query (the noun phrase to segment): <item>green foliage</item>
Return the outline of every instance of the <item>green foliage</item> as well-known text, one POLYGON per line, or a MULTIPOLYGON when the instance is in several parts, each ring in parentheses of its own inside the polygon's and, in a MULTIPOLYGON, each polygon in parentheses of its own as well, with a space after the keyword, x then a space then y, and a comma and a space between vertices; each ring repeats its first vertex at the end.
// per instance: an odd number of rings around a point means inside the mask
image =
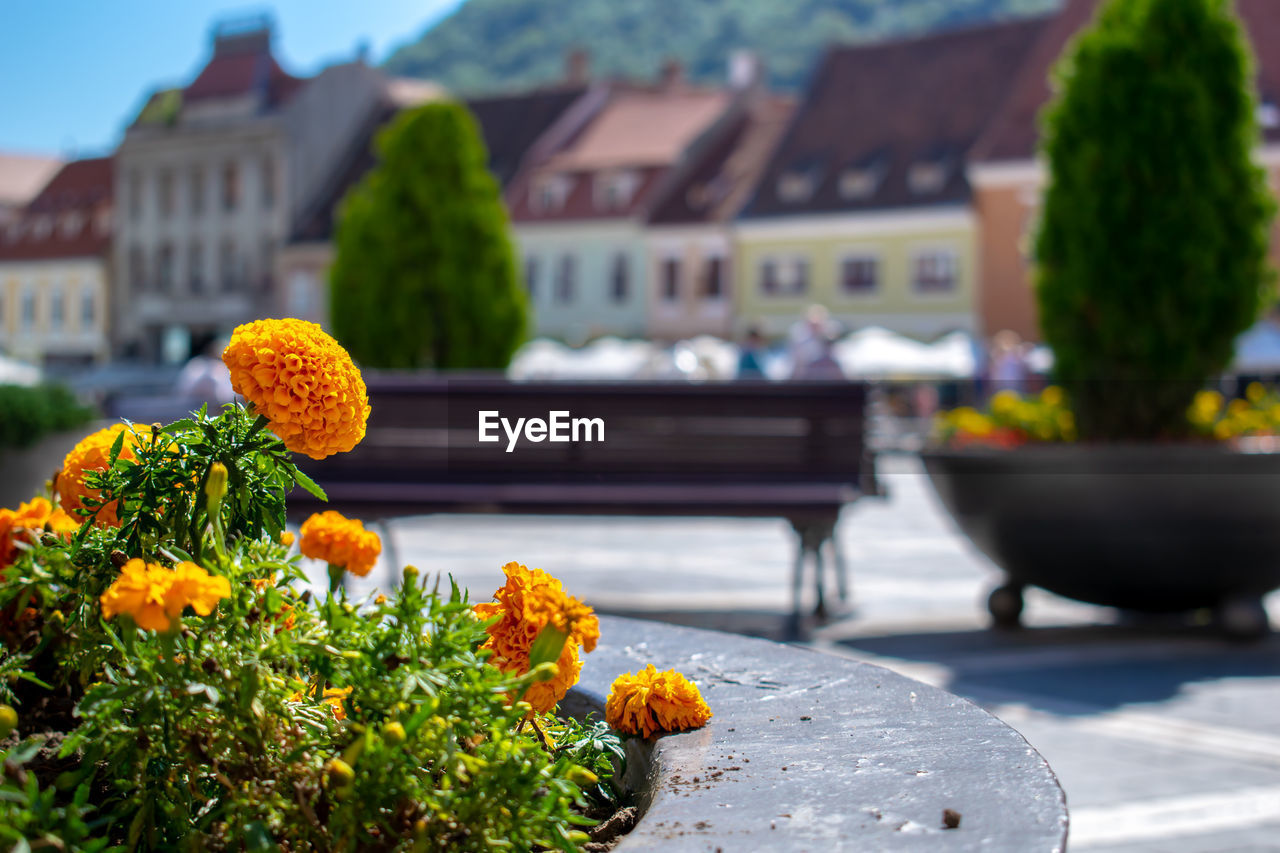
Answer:
POLYGON ((1078 39, 1055 73, 1060 93, 1047 113, 1045 150, 1051 173, 1037 245, 1037 291, 1043 335, 1055 352, 1057 377, 1074 404, 1081 439, 1138 440, 1185 435, 1189 428, 1184 414, 1196 390, 1231 361, 1234 339, 1254 322, 1271 288, 1266 252, 1273 202, 1251 154, 1259 140, 1251 82, 1254 75, 1240 27, 1226 0, 1114 0, 1101 9, 1097 23, 1078 39))
POLYGON ((296 590, 306 576, 276 532, 284 526, 284 495, 298 477, 281 442, 240 406, 228 406, 214 419, 204 413, 151 433, 135 448, 136 462, 119 458, 90 484, 104 488, 103 500, 119 500, 120 529, 85 524, 70 544, 49 532, 21 546, 16 561, 0 573, 0 700, 17 706, 22 745, 10 746, 0 787, 0 837, 13 846, 84 851, 107 849, 179 850, 464 851, 500 847, 572 851, 585 839, 580 809, 615 796, 609 780, 621 750, 616 738, 589 725, 526 720, 527 705, 509 702, 537 675, 510 675, 486 663, 485 630, 456 584, 443 594, 410 571, 394 594, 351 603, 342 591, 319 599, 296 590), (188 612, 167 632, 139 630, 127 615, 104 620, 99 602, 127 558, 139 557, 165 565, 193 556, 232 590, 207 617, 188 612), (228 494, 205 499, 204 483, 215 461, 228 466, 228 494), (543 729, 562 735, 559 748, 543 743, 543 729))
POLYGON ((336 238, 337 249, 330 280, 332 329, 339 340, 364 366, 387 368, 504 368, 524 338, 528 312, 497 184, 487 170, 485 147, 469 111, 459 104, 441 102, 402 112, 378 136, 379 163, 343 202, 336 238))
POLYGON ((68 389, 59 385, 45 385, 30 387, 11 385, 0 385, 0 449, 28 446, 50 433, 74 428, 90 421, 94 416, 93 410, 80 404, 68 389))
POLYGON ((753 0, 691 0, 657 6, 646 0, 468 0, 455 13, 391 55, 386 67, 393 73, 432 79, 465 94, 508 91, 563 80, 566 53, 583 47, 591 53, 593 71, 600 76, 651 77, 667 57, 679 58, 695 81, 724 82, 726 60, 734 49, 753 49, 765 60, 773 85, 794 90, 803 85, 813 64, 829 43, 876 39, 1057 9, 1060 0, 798 0, 788 3, 753 0))

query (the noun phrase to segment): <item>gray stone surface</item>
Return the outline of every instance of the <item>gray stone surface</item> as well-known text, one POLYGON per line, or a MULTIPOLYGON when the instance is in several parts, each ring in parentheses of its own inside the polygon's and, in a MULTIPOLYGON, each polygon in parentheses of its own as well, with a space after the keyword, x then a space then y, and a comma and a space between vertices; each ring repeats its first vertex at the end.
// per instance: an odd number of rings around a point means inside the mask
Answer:
MULTIPOLYGON (((1030 591, 1024 631, 1008 634, 989 632, 981 602, 999 575, 956 531, 940 509, 917 461, 908 457, 882 457, 881 471, 892 496, 887 501, 865 501, 849 509, 838 532, 853 573, 854 602, 849 617, 818 628, 812 643, 824 651, 875 663, 973 699, 1025 734, 1060 776, 1072 813, 1071 850, 1183 852, 1280 849, 1280 639, 1242 647, 1201 631, 1155 622, 1119 625, 1114 612, 1030 591)), ((710 519, 611 519, 442 516, 400 520, 391 527, 399 555, 426 570, 452 572, 482 600, 502 582, 500 565, 514 558, 557 573, 572 592, 603 610, 766 636, 777 636, 789 606, 788 569, 792 555, 788 530, 781 522, 710 519)), ((1268 600, 1274 623, 1280 628, 1280 595, 1268 600)), ((385 585, 387 568, 380 568, 367 580, 385 585)))
POLYGON ((715 716, 704 729, 658 738, 653 752, 657 770, 651 805, 619 851, 792 850, 975 850, 1050 851, 1062 849, 1067 819, 1062 793, 1046 763, 1019 734, 970 702, 881 668, 754 639, 644 621, 604 617, 600 646, 586 658, 580 687, 602 700, 615 676, 653 664, 660 669, 676 668, 697 682, 715 716), (955 829, 942 828, 943 809, 959 811, 962 823, 955 829))

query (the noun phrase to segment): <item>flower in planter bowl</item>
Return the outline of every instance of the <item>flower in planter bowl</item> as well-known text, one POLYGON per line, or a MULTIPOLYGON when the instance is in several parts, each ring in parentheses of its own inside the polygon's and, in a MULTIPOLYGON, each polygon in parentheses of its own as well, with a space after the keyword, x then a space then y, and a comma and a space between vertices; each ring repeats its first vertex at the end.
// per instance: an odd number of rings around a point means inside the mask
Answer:
POLYGON ((683 675, 675 670, 659 672, 651 663, 643 670, 621 675, 613 682, 606 706, 606 721, 620 732, 648 738, 659 732, 675 732, 702 727, 713 715, 696 686, 683 675))

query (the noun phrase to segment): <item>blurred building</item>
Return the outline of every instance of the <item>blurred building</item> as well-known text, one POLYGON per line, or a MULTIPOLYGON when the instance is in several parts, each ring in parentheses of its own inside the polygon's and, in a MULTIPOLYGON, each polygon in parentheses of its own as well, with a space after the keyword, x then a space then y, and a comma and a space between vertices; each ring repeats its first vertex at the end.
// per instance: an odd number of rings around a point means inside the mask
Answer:
POLYGON ((62 165, 62 160, 44 156, 0 152, 0 229, 17 219, 23 208, 47 183, 62 165))
MULTIPOLYGON (((1030 341, 1040 338, 1037 310, 1031 284, 1032 242, 1047 174, 1043 161, 1037 157, 1039 138, 1038 114, 1050 99, 1049 73, 1074 34, 1091 22, 1099 0, 1068 0, 1061 12, 1047 21, 1016 75, 1012 92, 972 151, 967 171, 973 188, 974 211, 981 224, 981 260, 979 298, 979 328, 988 335, 1009 328, 1030 341)), ((1272 188, 1280 187, 1280 3, 1275 0, 1236 0, 1235 6, 1248 35, 1256 65, 1262 145, 1257 156, 1270 174, 1272 188)), ((1280 263, 1280 222, 1272 240, 1272 263, 1280 263)))
MULTIPOLYGON (((280 277, 285 289, 282 309, 286 315, 328 324, 328 272, 334 257, 335 220, 343 198, 377 162, 374 146, 377 131, 400 110, 445 94, 438 89, 423 90, 420 82, 393 80, 380 106, 359 133, 354 135, 337 171, 314 203, 297 221, 288 243, 280 255, 280 277)), ((489 169, 504 190, 518 171, 528 150, 534 147, 549 128, 585 96, 587 88, 578 81, 571 78, 561 85, 528 92, 467 100, 466 104, 473 114, 487 148, 489 169)))
POLYGON ((0 229, 0 351, 48 367, 84 365, 105 359, 109 354, 108 329, 111 286, 110 253, 113 218, 113 171, 111 157, 77 160, 60 167, 39 193, 0 229))
POLYGON ((964 167, 970 150, 1002 102, 1018 69, 1046 23, 1039 18, 902 40, 831 48, 817 69, 793 121, 737 224, 738 323, 759 326, 768 334, 781 334, 813 303, 825 304, 835 319, 850 327, 881 326, 906 335, 928 337, 977 327, 979 225, 964 167))
MULTIPOLYGON (((678 63, 666 64, 656 84, 598 82, 580 108, 568 112, 525 157, 525 164, 507 190, 507 201, 523 260, 537 334, 580 340, 604 334, 639 336, 651 333, 655 265, 651 253, 649 220, 677 188, 687 193, 693 165, 717 142, 728 138, 744 119, 745 102, 759 95, 755 86, 696 87, 687 82, 678 63)), ((675 303, 697 284, 685 284, 684 245, 678 240, 665 249, 671 254, 675 303)), ((728 258, 727 242, 721 233, 706 243, 707 257, 728 258)))
POLYGON ((330 188, 353 144, 382 111, 393 83, 359 57, 303 80, 283 70, 272 54, 272 28, 269 19, 258 17, 218 24, 212 33, 210 58, 189 85, 153 93, 128 129, 116 155, 116 195, 119 205, 114 261, 118 287, 114 302, 114 340, 117 353, 149 360, 183 361, 241 322, 280 313, 288 297, 279 287, 277 264, 280 248, 330 188))

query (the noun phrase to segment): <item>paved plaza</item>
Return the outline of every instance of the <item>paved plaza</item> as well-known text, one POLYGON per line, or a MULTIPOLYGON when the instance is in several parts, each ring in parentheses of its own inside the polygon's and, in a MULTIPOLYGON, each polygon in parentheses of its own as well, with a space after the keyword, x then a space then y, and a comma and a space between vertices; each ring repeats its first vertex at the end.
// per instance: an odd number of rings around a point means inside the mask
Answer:
MULTIPOLYGON (((1082 605, 1034 591, 1028 594, 1025 631, 989 632, 982 600, 997 576, 993 567, 958 534, 940 509, 916 459, 889 455, 879 464, 891 497, 848 509, 839 533, 854 578, 851 613, 813 630, 811 644, 822 651, 879 664, 970 698, 1018 729, 1050 761, 1067 793, 1071 816, 1070 849, 1097 851, 1280 851, 1280 638, 1250 645, 1229 644, 1204 627, 1118 621, 1113 611, 1082 605)), ((391 525, 391 553, 362 586, 387 583, 392 560, 415 563, 424 571, 451 573, 481 601, 502 582, 501 565, 513 559, 547 569, 563 579, 568 589, 603 611, 780 638, 790 604, 789 575, 793 552, 789 527, 782 521, 439 516, 401 520, 391 525)), ((1268 602, 1274 619, 1280 615, 1280 596, 1268 602)))

